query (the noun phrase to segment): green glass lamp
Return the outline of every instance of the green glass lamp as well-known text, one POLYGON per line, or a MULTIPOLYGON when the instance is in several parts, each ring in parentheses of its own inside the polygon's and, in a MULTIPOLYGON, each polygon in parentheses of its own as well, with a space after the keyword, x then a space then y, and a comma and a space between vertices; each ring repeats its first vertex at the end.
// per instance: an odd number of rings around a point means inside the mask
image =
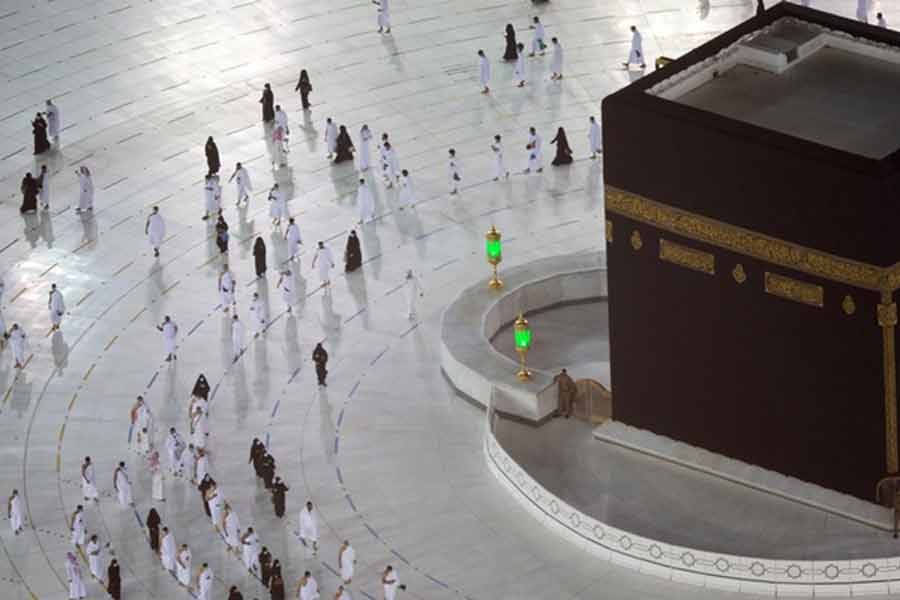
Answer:
POLYGON ((527 355, 532 343, 532 331, 528 322, 520 312, 514 324, 514 334, 515 348, 520 358, 520 368, 516 375, 521 381, 527 381, 531 379, 532 373, 527 369, 526 362, 527 355))
POLYGON ((485 234, 486 246, 485 245, 487 262, 492 266, 492 275, 488 285, 492 289, 498 289, 503 287, 503 283, 498 277, 498 271, 497 267, 502 260, 502 234, 492 225, 491 229, 485 234))

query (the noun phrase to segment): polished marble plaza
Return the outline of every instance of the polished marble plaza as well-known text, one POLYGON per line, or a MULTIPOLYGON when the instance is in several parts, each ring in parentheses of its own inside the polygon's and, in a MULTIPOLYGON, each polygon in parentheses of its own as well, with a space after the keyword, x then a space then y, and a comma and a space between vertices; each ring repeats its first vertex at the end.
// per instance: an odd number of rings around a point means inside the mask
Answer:
MULTIPOLYGON (((648 57, 677 56, 754 14, 750 0, 609 2, 594 0, 555 0, 551 3, 413 0, 392 2, 392 35, 378 35, 373 4, 359 1, 0 0, 0 268, 6 288, 0 302, 7 325, 20 322, 30 337, 30 360, 18 374, 8 348, 0 354, 0 490, 20 489, 26 504, 26 528, 18 537, 0 527, 0 599, 66 599, 67 516, 81 500, 79 465, 85 454, 94 457, 102 499, 87 509, 87 525, 119 558, 126 599, 189 597, 149 550, 139 519, 155 504, 179 543, 190 543, 195 567, 209 561, 216 577, 215 599, 236 583, 248 600, 268 593, 226 549, 203 512, 197 492, 182 479, 166 479, 166 503, 151 503, 148 465, 127 446, 129 410, 136 395, 145 395, 160 427, 187 432, 187 403, 195 377, 204 372, 214 389, 210 416, 211 471, 240 518, 282 562, 289 587, 310 569, 328 598, 337 587, 337 549, 344 538, 354 543, 359 561, 351 590, 354 598, 381 598, 380 572, 389 562, 397 568, 411 598, 492 600, 526 598, 721 598, 732 594, 669 582, 599 561, 531 519, 488 472, 482 451, 484 413, 456 395, 439 370, 437 352, 441 312, 458 290, 487 277, 482 235, 493 223, 505 234, 504 267, 579 250, 603 250, 602 165, 587 158, 587 116, 600 114, 601 99, 641 74, 623 69, 633 23, 642 29, 648 57), (369 172, 379 218, 359 229, 365 266, 353 275, 335 271, 332 294, 324 294, 311 267, 313 242, 325 240, 340 260, 346 233, 357 222, 355 168, 325 161, 324 122, 329 115, 358 138, 360 124, 391 135, 402 167, 410 170, 419 203, 414 210, 398 211, 397 196, 369 172), (233 234, 229 262, 239 282, 239 313, 246 318, 251 292, 258 291, 270 307, 271 327, 232 362, 229 320, 219 309, 215 281, 222 263, 203 214, 204 139, 216 137, 226 178, 237 160, 248 166, 255 188, 248 208, 234 208, 235 187, 223 184, 223 206, 233 234), (305 242, 298 282, 301 300, 290 316, 274 284, 287 248, 268 218, 267 190, 277 180, 287 191, 305 242), (526 44, 533 13, 566 48, 565 79, 549 82, 549 56, 528 61, 529 83, 523 90, 512 86, 512 65, 501 62, 504 25, 512 22, 526 44), (289 167, 273 171, 257 98, 267 80, 289 114, 292 132, 289 167), (266 438, 289 487, 287 516, 279 521, 246 460, 253 436, 266 438), (52 96, 64 120, 60 148, 33 160, 29 120, 52 96), (52 171, 50 212, 19 215, 21 177, 43 163, 52 171), (318 557, 307 552, 297 538, 297 510, 308 497, 318 507, 322 540, 318 557), (125 459, 135 481, 136 511, 118 506, 112 492, 112 470, 125 459), (523 176, 527 127, 536 126, 546 145, 544 173, 523 176), (97 192, 94 213, 77 215, 77 166, 89 165, 97 192), (50 282, 60 286, 69 308, 60 332, 50 336, 46 300, 50 282), (144 237, 144 219, 158 205, 169 227, 157 260, 144 237), (565 126, 577 160, 570 167, 552 168, 550 140, 558 126, 565 126), (178 361, 166 364, 157 324, 168 314, 180 325, 178 361), (408 320, 402 276, 411 267, 424 288, 417 322, 408 320), (502 133, 512 178, 492 182, 491 137, 502 133), (310 353, 321 339, 331 355, 328 388, 317 388, 310 353), (483 47, 493 63, 492 94, 478 94, 476 51, 483 47), (269 247, 269 276, 254 281, 251 245, 259 234, 269 247), (301 114, 294 87, 300 68, 308 68, 313 87, 311 112, 301 114), (460 195, 448 196, 447 148, 456 148, 463 169, 460 195)), ((856 10, 853 0, 814 0, 812 5, 851 17, 856 10)), ((900 22, 898 7, 881 0, 888 23, 900 22)), ((89 598, 104 597, 100 584, 88 580, 89 598)))

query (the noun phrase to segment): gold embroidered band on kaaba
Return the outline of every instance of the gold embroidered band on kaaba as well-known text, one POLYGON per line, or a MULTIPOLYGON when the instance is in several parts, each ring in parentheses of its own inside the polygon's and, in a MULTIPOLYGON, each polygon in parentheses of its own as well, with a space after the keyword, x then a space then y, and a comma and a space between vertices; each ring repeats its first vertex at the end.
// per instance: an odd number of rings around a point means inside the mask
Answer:
POLYGON ((681 236, 822 278, 873 291, 892 291, 900 288, 900 263, 886 268, 871 265, 802 246, 665 205, 606 184, 605 189, 605 202, 606 210, 681 236))
POLYGON ((660 237, 659 244, 659 258, 664 261, 672 263, 677 265, 712 275, 715 274, 715 258, 712 254, 684 246, 660 237))

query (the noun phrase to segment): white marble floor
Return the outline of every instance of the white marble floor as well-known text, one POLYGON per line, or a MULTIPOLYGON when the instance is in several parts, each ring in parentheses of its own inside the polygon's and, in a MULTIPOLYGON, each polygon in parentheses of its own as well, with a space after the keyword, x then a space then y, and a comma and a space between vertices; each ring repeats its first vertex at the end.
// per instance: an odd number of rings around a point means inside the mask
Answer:
MULTIPOLYGON (((477 94, 475 49, 500 57, 503 25, 512 21, 527 42, 527 21, 535 10, 529 2, 398 0, 393 3, 393 35, 376 34, 374 7, 366 1, 294 1, 0 0, 0 272, 7 287, 1 305, 7 323, 20 322, 30 336, 32 358, 17 376, 8 348, 0 357, 0 490, 18 488, 25 498, 27 526, 19 537, 1 528, 0 598, 66 598, 63 558, 68 549, 66 516, 80 500, 78 465, 85 454, 95 458, 102 495, 100 504, 88 508, 88 529, 110 543, 122 566, 126 599, 187 597, 149 551, 134 511, 118 507, 111 494, 113 462, 126 459, 136 483, 137 514, 143 516, 151 505, 149 472, 127 445, 128 411, 136 394, 145 394, 161 426, 187 431, 186 401, 196 375, 203 371, 216 389, 211 409, 212 471, 230 502, 283 564, 289 586, 308 568, 328 593, 334 593, 337 544, 350 538, 360 556, 353 597, 381 598, 378 572, 392 562, 414 598, 715 598, 725 594, 666 583, 592 560, 530 521, 488 474, 481 454, 482 414, 454 395, 439 373, 435 353, 440 311, 454 290, 486 275, 481 234, 494 222, 506 235, 506 264, 602 246, 600 165, 585 158, 587 115, 598 114, 602 97, 637 76, 616 67, 627 51, 629 24, 642 27, 649 56, 677 55, 753 14, 752 2, 557 0, 536 10, 567 50, 565 80, 548 82, 548 58, 530 60, 531 82, 523 91, 512 87, 512 66, 494 61, 494 94, 477 94), (375 182, 379 220, 361 229, 365 267, 357 274, 336 277, 333 294, 325 296, 309 266, 311 242, 326 239, 339 257, 346 231, 356 219, 354 167, 327 165, 321 136, 326 115, 356 131, 366 121, 376 135, 389 131, 403 167, 412 172, 420 205, 413 211, 396 212, 396 195, 375 182), (232 186, 223 197, 233 234, 230 261, 240 283, 240 313, 246 317, 250 293, 257 289, 271 305, 272 327, 232 365, 227 317, 216 310, 215 277, 221 265, 202 212, 203 141, 216 136, 226 176, 235 160, 247 164, 256 187, 249 209, 235 210, 232 186), (286 252, 268 220, 264 193, 275 179, 287 188, 307 244, 299 281, 303 299, 292 317, 284 315, 272 267, 286 252), (510 165, 521 169, 526 132, 533 124, 548 142, 557 126, 565 126, 579 159, 573 166, 498 183, 490 181, 490 137, 502 132, 510 165), (289 168, 271 171, 257 100, 264 81, 272 82, 277 101, 289 108, 294 134, 289 168), (252 436, 266 436, 290 489, 286 521, 278 521, 245 461, 252 436), (29 119, 48 97, 56 98, 64 124, 61 149, 32 161, 29 119), (42 163, 52 171, 51 212, 23 218, 18 213, 20 179, 42 163), (319 557, 308 556, 295 536, 298 507, 308 497, 318 505, 323 539, 319 557), (407 321, 401 282, 406 267, 419 272, 426 293, 418 326, 407 321), (75 167, 90 166, 98 195, 93 215, 75 215, 75 167), (157 261, 141 235, 151 205, 159 205, 169 229, 157 261), (168 313, 181 325, 179 361, 163 363, 162 341, 154 326, 168 313), (60 285, 69 308, 61 333, 50 336, 45 298, 51 281, 60 285), (331 355, 329 388, 317 390, 310 358, 313 344, 322 338, 331 355), (250 244, 257 233, 269 244, 270 277, 253 283, 250 244), (456 147, 463 167, 463 192, 452 200, 447 194, 446 148, 456 147), (302 67, 309 69, 314 88, 312 112, 302 116, 292 89, 302 67)), ((194 565, 207 560, 216 572, 215 599, 236 583, 248 599, 266 594, 224 546, 203 514, 196 492, 181 480, 167 480, 163 519, 194 552, 194 565)), ((821 7, 851 16, 852 0, 821 1, 821 7)), ((900 21, 896 7, 884 6, 889 22, 900 21)), ((100 585, 88 582, 89 597, 103 597, 100 585)))

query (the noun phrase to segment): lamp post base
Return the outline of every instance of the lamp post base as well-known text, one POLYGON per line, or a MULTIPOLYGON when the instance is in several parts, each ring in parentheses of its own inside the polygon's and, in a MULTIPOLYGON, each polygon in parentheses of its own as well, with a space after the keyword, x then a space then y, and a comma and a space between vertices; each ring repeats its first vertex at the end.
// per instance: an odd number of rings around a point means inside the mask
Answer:
POLYGON ((527 381, 531 380, 532 376, 532 372, 522 367, 516 374, 517 378, 522 381, 527 381))

